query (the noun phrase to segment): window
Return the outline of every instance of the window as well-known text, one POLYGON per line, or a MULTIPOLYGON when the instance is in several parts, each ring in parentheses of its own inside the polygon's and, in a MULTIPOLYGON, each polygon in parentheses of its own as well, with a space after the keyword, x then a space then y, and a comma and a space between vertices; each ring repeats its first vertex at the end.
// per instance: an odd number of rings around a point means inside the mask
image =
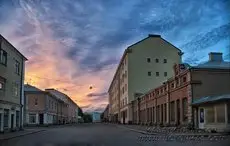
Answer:
POLYGON ((127 84, 125 84, 125 91, 127 91, 127 84))
POLYGON ((124 95, 124 87, 122 87, 122 92, 124 95))
POLYGON ((214 123, 215 119, 214 121, 214 107, 213 106, 211 107, 206 108, 206 114, 205 115, 206 123, 214 123))
POLYGON ((184 84, 187 80, 186 76, 184 77, 183 78, 183 79, 184 84))
POLYGON ((3 123, 5 128, 8 128, 9 127, 8 123, 9 119, 9 110, 8 109, 4 109, 4 123, 3 123))
POLYGON ((29 114, 29 123, 33 124, 36 123, 36 114, 29 114))
POLYGON ((164 76, 166 77, 167 76, 167 72, 164 72, 164 76))
POLYGON ((20 64, 16 59, 15 61, 15 73, 19 75, 20 69, 20 64))
POLYGON ((161 90, 161 94, 163 94, 163 87, 161 90))
POLYGON ((160 105, 158 105, 157 108, 157 121, 159 124, 160 120, 160 114, 161 116, 160 109, 160 105))
POLYGON ((180 80, 176 79, 176 86, 179 86, 179 81, 180 80))
POLYGON ((219 105, 217 105, 216 108, 216 112, 217 116, 216 114, 217 118, 216 116, 217 120, 217 123, 225 123, 225 105, 223 104, 219 105))
POLYGON ((0 91, 3 90, 4 90, 4 83, 2 82, 0 82, 0 91))
POLYGON ((125 71, 125 79, 127 76, 127 71, 125 71))
POLYGON ((151 61, 151 59, 149 58, 147 58, 147 62, 150 63, 151 61))
POLYGON ((16 127, 19 127, 20 116, 20 112, 18 111, 16 111, 16 127))
POLYGON ((171 111, 170 118, 173 123, 175 120, 175 102, 173 100, 170 104, 170 113, 171 111))
POLYGON ((155 62, 158 63, 159 63, 159 59, 155 59, 155 62))
POLYGON ((155 122, 155 109, 156 108, 152 107, 152 122, 155 122))
POLYGON ((171 86, 171 88, 174 88, 174 83, 172 83, 171 86))
POLYGON ((51 106, 51 101, 49 99, 49 109, 51 106))
POLYGON ((182 107, 183 105, 182 109, 183 107, 183 121, 187 121, 187 98, 185 98, 182 100, 183 104, 182 107))
POLYGON ((7 65, 7 52, 1 49, 0 50, 0 64, 7 65))
POLYGON ((166 123, 167 119, 167 113, 166 102, 164 105, 164 120, 166 123))
POLYGON ((156 76, 159 76, 159 72, 156 72, 156 76))
POLYGON ((149 71, 148 74, 148 76, 151 76, 151 71, 149 71))
POLYGON ((19 94, 19 85, 16 83, 14 83, 13 86, 13 92, 14 96, 18 96, 19 94))
POLYGON ((167 59, 163 59, 165 60, 162 62, 167 63, 167 59))
POLYGON ((39 99, 35 98, 35 105, 38 105, 38 100, 39 99))
POLYGON ((227 114, 228 118, 228 123, 230 123, 230 103, 227 104, 227 108, 228 116, 227 114))

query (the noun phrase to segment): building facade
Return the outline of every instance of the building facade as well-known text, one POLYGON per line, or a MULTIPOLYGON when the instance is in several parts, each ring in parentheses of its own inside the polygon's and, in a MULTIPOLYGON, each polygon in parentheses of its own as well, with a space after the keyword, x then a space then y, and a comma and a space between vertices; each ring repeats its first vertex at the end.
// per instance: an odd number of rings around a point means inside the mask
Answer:
POLYGON ((1 35, 0 36, 0 132, 2 132, 12 130, 16 130, 23 126, 23 104, 24 98, 23 94, 24 90, 24 76, 25 62, 27 59, 12 45, 1 35))
POLYGON ((209 61, 206 62, 197 66, 190 66, 187 64, 180 64, 174 65, 173 69, 175 75, 171 78, 164 82, 162 82, 162 85, 153 89, 141 96, 130 104, 132 108, 133 115, 133 119, 134 123, 141 124, 173 125, 191 125, 197 128, 205 129, 206 128, 213 128, 219 131, 230 130, 229 126, 230 120, 229 104, 230 94, 230 82, 228 82, 230 79, 230 63, 223 61, 221 53, 209 53, 209 61))
POLYGON ((102 121, 105 122, 109 122, 109 106, 108 104, 102 114, 102 121))
POLYGON ((159 35, 149 35, 148 37, 128 47, 125 51, 121 59, 108 91, 109 93, 109 113, 110 121, 116 122, 127 123, 132 122, 132 108, 128 105, 140 94, 142 94, 158 86, 169 77, 173 77, 173 72, 172 68, 174 64, 181 63, 181 58, 182 52, 177 48, 165 40, 159 35))
POLYGON ((25 117, 24 124, 27 125, 44 125, 57 124, 61 124, 63 121, 62 117, 63 109, 64 108, 61 107, 66 106, 63 101, 57 98, 48 92, 41 90, 33 86, 26 84, 24 88, 25 88, 25 113, 24 111, 25 114, 24 119, 25 117))
POLYGON ((64 103, 60 108, 62 109, 62 113, 63 119, 62 119, 64 123, 77 123, 78 121, 78 108, 79 108, 77 104, 69 97, 65 94, 57 90, 53 89, 46 89, 44 90, 50 93, 50 94, 63 101, 64 103))

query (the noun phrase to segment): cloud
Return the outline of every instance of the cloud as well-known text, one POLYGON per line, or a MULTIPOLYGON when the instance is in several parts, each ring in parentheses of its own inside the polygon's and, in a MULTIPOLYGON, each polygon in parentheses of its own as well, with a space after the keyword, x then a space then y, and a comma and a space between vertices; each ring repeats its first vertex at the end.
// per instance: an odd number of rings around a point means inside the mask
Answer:
POLYGON ((98 97, 105 96, 109 93, 106 92, 102 92, 104 93, 91 93, 86 96, 88 97, 98 97))
MULTIPOLYGON (((226 39, 229 34, 230 13, 226 6, 230 4, 230 0, 202 0, 196 1, 170 0, 166 1, 160 0, 137 0, 127 1, 121 0, 99 1, 88 0, 80 1, 70 0, 66 1, 58 0, 51 0, 47 1, 43 0, 37 1, 13 0, 0 0, 0 33, 4 36, 30 60, 26 64, 26 81, 40 88, 57 88, 70 96, 75 101, 86 110, 97 110, 108 103, 107 97, 96 93, 104 93, 108 88, 120 59, 122 53, 127 46, 146 37, 150 33, 159 33, 166 39, 182 49, 185 53, 184 60, 192 63, 194 62, 199 63, 204 56, 198 54, 206 54, 209 50, 218 51, 222 48, 228 47, 226 39), (88 88, 93 85, 92 91, 88 88)), ((221 49, 223 52, 227 55, 227 49, 221 49)))

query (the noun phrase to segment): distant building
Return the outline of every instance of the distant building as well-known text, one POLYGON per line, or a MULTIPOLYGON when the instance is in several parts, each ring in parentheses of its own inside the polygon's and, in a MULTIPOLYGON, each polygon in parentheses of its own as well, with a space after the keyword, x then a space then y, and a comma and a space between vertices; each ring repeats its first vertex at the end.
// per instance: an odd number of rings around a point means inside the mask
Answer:
POLYGON ((38 89, 38 88, 28 84, 26 84, 25 87, 25 97, 24 120, 25 118, 24 123, 26 125, 41 125, 58 124, 62 124, 64 116, 63 117, 64 107, 67 107, 67 105, 64 101, 49 93, 49 92, 38 89))
POLYGON ((16 130, 23 127, 23 113, 24 93, 24 78, 25 62, 27 59, 9 42, 0 34, 0 132, 2 132, 12 130, 16 130))
POLYGON ((53 89, 47 89, 44 91, 46 91, 53 95, 59 99, 61 99, 67 106, 65 107, 64 105, 63 110, 63 117, 64 115, 63 119, 65 122, 66 123, 77 123, 78 121, 78 108, 79 108, 78 106, 70 97, 63 93, 57 90, 53 89))
POLYGON ((92 115, 92 120, 94 123, 101 122, 101 113, 97 112, 93 112, 92 115))
POLYGON ((111 83, 108 91, 109 95, 109 117, 112 122, 131 123, 132 121, 132 108, 128 106, 132 101, 136 100, 138 96, 148 91, 153 88, 157 87, 164 81, 168 78, 173 76, 173 65, 181 63, 181 58, 182 54, 181 50, 162 38, 160 35, 149 35, 149 36, 128 47, 124 52, 111 83))

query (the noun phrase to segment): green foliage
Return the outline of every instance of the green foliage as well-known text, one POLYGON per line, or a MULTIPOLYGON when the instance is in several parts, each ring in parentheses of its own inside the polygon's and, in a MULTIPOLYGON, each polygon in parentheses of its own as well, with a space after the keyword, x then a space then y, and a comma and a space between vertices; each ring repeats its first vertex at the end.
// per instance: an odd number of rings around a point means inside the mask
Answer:
POLYGON ((88 123, 92 122, 92 115, 87 113, 84 113, 83 116, 84 123, 88 123))

